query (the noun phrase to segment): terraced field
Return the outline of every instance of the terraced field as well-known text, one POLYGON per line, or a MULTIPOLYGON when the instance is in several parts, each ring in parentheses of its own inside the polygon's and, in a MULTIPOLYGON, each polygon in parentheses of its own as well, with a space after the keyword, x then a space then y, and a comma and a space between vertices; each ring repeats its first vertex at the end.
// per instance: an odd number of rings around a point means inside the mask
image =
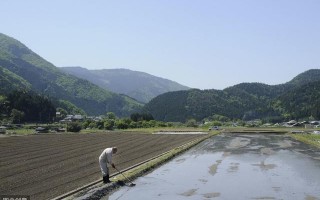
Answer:
MULTIPOLYGON (((49 199, 55 197, 86 184, 102 178, 98 162, 98 157, 103 150, 108 147, 114 146, 118 146, 118 152, 114 157, 114 161, 118 169, 121 170, 172 149, 200 137, 204 137, 204 135, 172 135, 152 134, 130 133, 117 133, 116 132, 101 134, 57 134, 34 135, 15 137, 6 137, 0 138, 0 195, 30 195, 32 199, 49 199)), ((112 168, 111 174, 115 172, 112 168)))

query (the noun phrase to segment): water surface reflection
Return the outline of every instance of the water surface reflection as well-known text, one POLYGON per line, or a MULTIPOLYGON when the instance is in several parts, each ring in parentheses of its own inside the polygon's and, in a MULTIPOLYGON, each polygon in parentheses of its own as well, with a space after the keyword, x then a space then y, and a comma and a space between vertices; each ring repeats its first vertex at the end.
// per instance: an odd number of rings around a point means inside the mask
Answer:
POLYGON ((319 151, 301 143, 293 140, 289 136, 264 134, 265 135, 223 134, 207 140, 198 145, 187 152, 143 177, 141 177, 134 181, 137 185, 131 188, 125 187, 104 198, 109 200, 142 199, 188 199, 192 200, 205 199, 306 199, 320 199, 320 155, 319 151))

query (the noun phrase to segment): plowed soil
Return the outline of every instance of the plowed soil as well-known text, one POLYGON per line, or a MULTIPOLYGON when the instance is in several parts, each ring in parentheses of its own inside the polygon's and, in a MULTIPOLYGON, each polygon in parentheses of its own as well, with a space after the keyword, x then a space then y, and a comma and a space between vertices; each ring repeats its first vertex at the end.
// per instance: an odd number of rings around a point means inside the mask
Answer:
MULTIPOLYGON (((124 169, 165 152, 200 137, 204 137, 204 135, 161 135, 134 133, 117 133, 113 132, 102 134, 56 134, 33 135, 17 137, 8 137, 0 138, 0 195, 30 195, 32 199, 50 199, 94 181, 101 179, 101 174, 98 162, 98 158, 100 154, 106 147, 118 146, 118 153, 114 155, 113 160, 119 170, 124 169)), ((110 168, 110 174, 116 172, 110 168)))

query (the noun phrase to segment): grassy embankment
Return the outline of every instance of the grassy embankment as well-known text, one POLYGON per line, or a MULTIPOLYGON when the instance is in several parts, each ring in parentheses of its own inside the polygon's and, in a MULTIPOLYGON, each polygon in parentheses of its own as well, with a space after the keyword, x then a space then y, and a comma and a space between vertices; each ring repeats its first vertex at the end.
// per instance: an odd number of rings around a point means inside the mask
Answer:
POLYGON ((27 135, 34 134, 35 132, 35 130, 33 129, 20 128, 18 129, 10 129, 6 131, 6 134, 9 135, 27 135))
POLYGON ((311 145, 316 147, 320 148, 320 135, 308 134, 290 134, 291 136, 297 140, 311 145))

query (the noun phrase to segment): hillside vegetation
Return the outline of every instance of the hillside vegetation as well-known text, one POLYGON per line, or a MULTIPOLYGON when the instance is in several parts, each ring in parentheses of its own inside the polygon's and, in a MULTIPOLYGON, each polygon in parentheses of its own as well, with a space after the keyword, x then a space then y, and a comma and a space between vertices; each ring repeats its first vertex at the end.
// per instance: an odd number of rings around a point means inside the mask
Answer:
MULTIPOLYGON (((108 91, 97 86, 87 81, 65 73, 32 51, 20 42, 12 38, 0 33, 0 82, 1 86, 6 86, 1 88, 0 94, 6 95, 14 90, 31 90, 56 100, 56 104, 61 100, 67 101, 83 110, 90 115, 95 115, 104 114, 107 112, 113 112, 119 116, 127 116, 131 113, 140 109, 142 105, 131 98, 108 91)), ((57 107, 64 105, 56 105, 57 107)))
MULTIPOLYGON (((151 114, 155 120, 169 122, 185 122, 190 119, 199 121, 216 116, 233 120, 239 119, 243 120, 262 119, 266 121, 275 122, 292 119, 320 119, 320 69, 312 69, 298 75, 288 82, 277 85, 269 85, 261 83, 243 83, 221 90, 207 90, 189 89, 174 82, 149 75, 149 74, 122 69, 106 70, 87 70, 83 68, 63 68, 68 74, 42 58, 20 42, 3 34, 0 34, 0 107, 0 118, 4 116, 17 116, 17 120, 23 114, 30 113, 27 107, 20 106, 22 101, 14 105, 15 98, 10 98, 15 95, 27 98, 30 105, 37 104, 37 98, 41 99, 51 117, 53 111, 52 106, 58 110, 65 110, 71 114, 78 114, 99 115, 111 112, 120 117, 127 117, 134 113, 140 112, 151 114), (142 108, 143 104, 128 96, 129 94, 142 102, 150 101, 142 108), (122 95, 112 92, 106 89, 115 90, 126 95, 122 95), (71 75, 75 69, 78 77, 71 75)), ((35 121, 43 118, 43 114, 34 116, 35 121)), ((38 107, 34 105, 35 112, 38 107)))
POLYGON ((184 122, 189 119, 195 119, 199 121, 214 115, 220 115, 225 116, 231 119, 235 119, 250 120, 260 118, 270 121, 278 121, 290 119, 320 119, 320 91, 320 69, 312 69, 300 74, 287 83, 278 85, 270 85, 259 83, 243 83, 221 90, 190 90, 183 92, 172 92, 161 95, 153 99, 145 106, 145 110, 150 112, 156 120, 171 121, 177 121, 184 122))
POLYGON ((316 81, 314 82, 310 82, 298 87, 283 94, 277 98, 274 104, 277 109, 281 111, 284 115, 290 118, 297 119, 306 117, 310 117, 312 119, 320 119, 320 81, 316 81))

